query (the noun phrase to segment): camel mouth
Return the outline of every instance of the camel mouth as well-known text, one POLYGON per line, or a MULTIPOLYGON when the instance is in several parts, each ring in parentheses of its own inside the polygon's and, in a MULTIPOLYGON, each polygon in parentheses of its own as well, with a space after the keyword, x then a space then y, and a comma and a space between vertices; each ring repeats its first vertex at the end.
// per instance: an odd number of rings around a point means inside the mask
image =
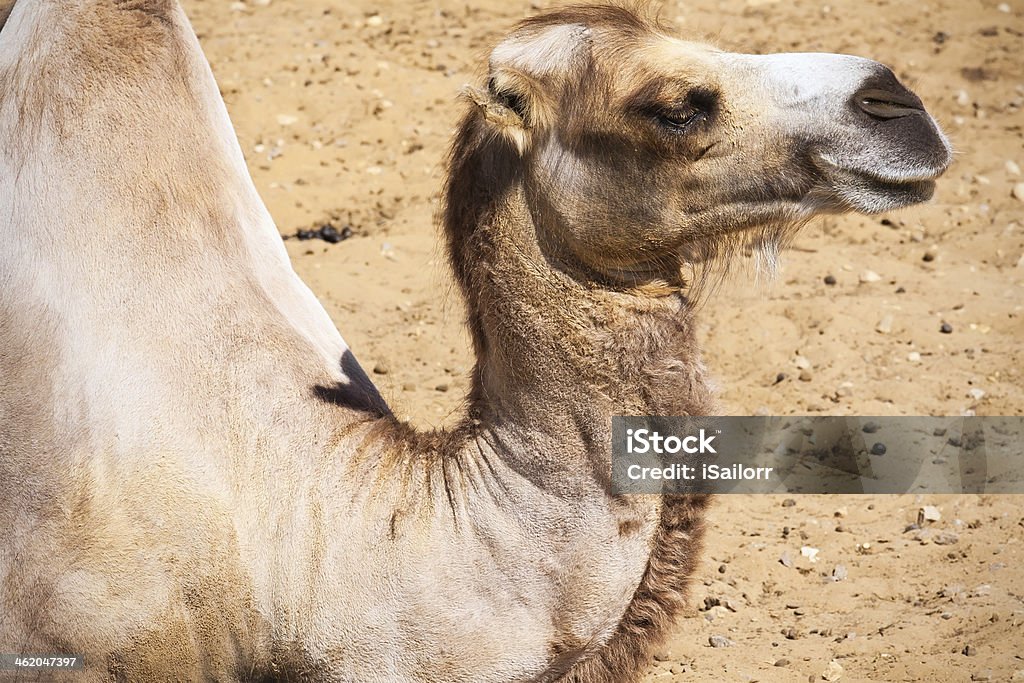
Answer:
POLYGON ((899 173, 887 173, 874 169, 867 170, 843 165, 823 156, 819 156, 816 161, 827 182, 828 188, 826 193, 839 210, 852 210, 867 214, 876 214, 925 202, 933 198, 937 180, 947 168, 947 163, 935 168, 917 168, 899 173))

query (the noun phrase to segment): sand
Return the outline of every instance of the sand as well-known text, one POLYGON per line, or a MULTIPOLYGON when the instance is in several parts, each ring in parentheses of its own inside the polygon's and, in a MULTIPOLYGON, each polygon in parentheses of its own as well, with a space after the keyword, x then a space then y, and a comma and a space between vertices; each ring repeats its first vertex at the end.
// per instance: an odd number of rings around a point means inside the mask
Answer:
MULTIPOLYGON (((748 52, 821 51, 860 54, 886 63, 919 94, 947 131, 958 154, 931 204, 884 216, 819 219, 804 230, 771 283, 741 268, 704 309, 701 335, 728 414, 1020 415, 1024 410, 1024 187, 1012 196, 1024 165, 1024 40, 1024 3, 829 0, 828 4, 766 0, 666 3, 661 14, 685 36, 748 52)), ((284 235, 328 222, 355 233, 344 242, 287 241, 297 271, 313 289, 397 413, 421 425, 445 424, 458 413, 472 358, 434 223, 446 146, 461 107, 456 95, 464 84, 478 81, 489 45, 516 20, 548 3, 361 0, 251 0, 246 2, 184 2, 220 84, 256 183, 284 235)), ((1024 496, 797 497, 721 497, 711 514, 707 549, 693 588, 692 607, 647 672, 650 681, 960 681, 1024 679, 1024 496), (925 503, 939 508, 941 519, 905 533, 925 503), (724 636, 730 647, 710 647, 710 636, 724 636), (801 547, 817 548, 816 562, 801 554, 801 547)))

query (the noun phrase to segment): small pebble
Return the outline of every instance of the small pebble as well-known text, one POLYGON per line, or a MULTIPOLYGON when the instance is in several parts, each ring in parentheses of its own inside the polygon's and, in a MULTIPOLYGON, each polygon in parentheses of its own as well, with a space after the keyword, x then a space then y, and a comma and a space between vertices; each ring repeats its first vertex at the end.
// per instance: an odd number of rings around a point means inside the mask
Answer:
POLYGON ((844 671, 842 667, 837 660, 832 659, 821 674, 821 678, 828 683, 834 683, 840 680, 844 671))
POLYGON ((953 326, 946 322, 943 322, 940 327, 940 332, 944 334, 949 334, 953 332, 953 326))
POLYGON ((938 427, 933 430, 933 436, 940 437, 945 436, 946 432, 947 432, 946 428, 938 427))
POLYGON ((873 455, 879 456, 884 455, 887 451, 886 447, 883 443, 877 442, 872 445, 870 452, 873 455))
POLYGON ((781 632, 784 637, 789 640, 796 640, 800 638, 800 633, 793 627, 786 627, 781 632))
POLYGON ((788 568, 792 568, 793 564, 792 559, 788 551, 782 553, 778 561, 784 566, 788 568))
POLYGON ((446 383, 441 383, 435 386, 435 390, 439 392, 447 392, 449 389, 449 385, 446 383))
POLYGON ((921 361, 922 358, 920 353, 916 351, 913 351, 908 353, 907 357, 907 361, 916 363, 921 361))
POLYGON ((667 651, 659 650, 653 654, 654 661, 663 662, 670 660, 670 655, 667 651))
POLYGON ((373 370, 374 374, 386 375, 390 372, 388 366, 383 363, 379 362, 374 365, 373 370))
POLYGON ((714 648, 724 648, 729 647, 733 645, 732 641, 725 637, 720 635, 713 635, 709 637, 709 644, 714 648))
POLYGON ((919 509, 918 519, 918 523, 921 524, 926 521, 931 522, 941 521, 941 512, 936 506, 926 505, 919 509))
POLYGON ((935 257, 934 253, 930 252, 925 252, 922 257, 923 262, 930 262, 934 261, 935 257))
POLYGON ((1014 198, 1021 201, 1024 201, 1024 182, 1016 183, 1013 188, 1011 193, 1014 198))
POLYGON ((1007 160, 1005 163, 1005 168, 1008 174, 1016 176, 1021 174, 1021 170, 1018 164, 1012 160, 1007 160))
POLYGON ((883 334, 887 334, 892 332, 893 324, 893 315, 886 315, 878 322, 875 328, 876 331, 883 334))
POLYGON ((812 381, 813 377, 812 373, 809 370, 805 369, 800 371, 798 378, 801 381, 807 382, 812 381))
POLYGON ((951 545, 959 543, 959 538, 957 534, 949 531, 944 531, 937 534, 932 538, 932 542, 937 545, 951 545))
POLYGON ((785 667, 789 665, 790 664, 790 660, 783 658, 776 661, 775 660, 774 666, 777 667, 785 667))
POLYGON ((862 426, 862 430, 864 433, 871 434, 875 433, 880 430, 880 425, 874 421, 868 421, 862 426))
POLYGON ((826 285, 833 286, 837 284, 837 279, 832 275, 828 275, 824 277, 824 282, 826 285))
POLYGON ((845 566, 840 564, 835 566, 832 572, 832 578, 836 581, 840 581, 845 580, 848 576, 848 571, 845 566))
POLYGON ((795 499, 790 498, 786 498, 782 503, 782 507, 792 507, 796 505, 796 503, 795 499))
MULTIPOLYGON (((860 282, 864 283, 868 283, 880 281, 882 279, 879 274, 871 270, 865 270, 860 274, 859 278, 860 282)), ((1024 182, 1020 185, 1024 186, 1024 182)))
POLYGON ((723 574, 727 573, 727 567, 725 564, 721 564, 718 568, 718 573, 723 574))
POLYGON ((967 645, 962 649, 962 654, 966 656, 975 656, 977 653, 977 649, 972 645, 967 645))

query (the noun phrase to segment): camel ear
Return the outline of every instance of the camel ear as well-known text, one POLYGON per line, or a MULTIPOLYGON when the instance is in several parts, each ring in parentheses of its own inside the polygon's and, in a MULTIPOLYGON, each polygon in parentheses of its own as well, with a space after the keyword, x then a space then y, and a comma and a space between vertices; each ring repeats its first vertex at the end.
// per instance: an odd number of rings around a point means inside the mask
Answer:
POLYGON ((490 71, 486 90, 474 90, 467 93, 482 111, 486 120, 516 145, 523 154, 537 133, 548 128, 556 108, 551 95, 558 82, 571 72, 590 42, 591 30, 582 24, 557 24, 542 26, 525 26, 495 47, 490 56, 490 71))
POLYGON ((515 145, 521 154, 527 150, 531 138, 538 128, 542 127, 548 118, 547 113, 549 109, 539 85, 523 74, 510 69, 500 68, 492 70, 485 89, 467 88, 465 94, 481 111, 486 121, 496 130, 507 138, 515 145))

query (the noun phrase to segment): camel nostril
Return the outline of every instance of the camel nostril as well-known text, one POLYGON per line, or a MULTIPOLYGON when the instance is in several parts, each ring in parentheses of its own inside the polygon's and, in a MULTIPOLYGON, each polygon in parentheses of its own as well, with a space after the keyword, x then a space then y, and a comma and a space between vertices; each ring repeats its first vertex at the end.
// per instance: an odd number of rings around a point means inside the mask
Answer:
POLYGON ((855 96, 856 106, 872 117, 885 120, 900 118, 925 111, 922 105, 918 99, 908 93, 904 94, 877 89, 869 89, 858 92, 855 96))

